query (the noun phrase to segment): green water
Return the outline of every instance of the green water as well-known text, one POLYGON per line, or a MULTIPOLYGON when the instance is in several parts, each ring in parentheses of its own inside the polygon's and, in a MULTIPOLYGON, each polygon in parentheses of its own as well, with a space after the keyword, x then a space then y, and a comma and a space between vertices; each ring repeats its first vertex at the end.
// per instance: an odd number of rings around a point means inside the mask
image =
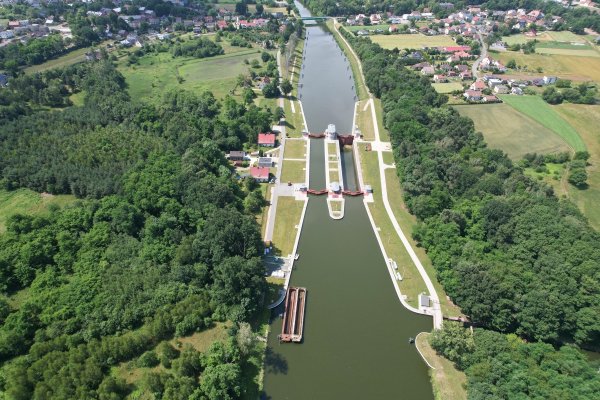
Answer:
MULTIPOLYGON (((295 264, 291 285, 307 287, 307 295, 304 340, 302 344, 278 343, 277 336, 281 331, 280 309, 274 312, 265 365, 264 398, 276 399, 433 399, 427 367, 408 340, 419 332, 432 330, 432 318, 408 312, 399 301, 361 199, 346 197, 345 217, 341 220, 329 219, 325 197, 310 197, 298 249, 300 257, 295 264)), ((339 132, 350 132, 354 107, 353 80, 347 78, 344 57, 330 35, 318 27, 309 27, 306 58, 303 73, 302 101, 310 131, 322 132, 329 123, 335 123, 339 132)), ((324 158, 324 141, 313 139, 311 143, 310 187, 317 188, 325 187, 324 158)), ((343 156, 349 189, 354 186, 355 178, 351 152, 343 156)), ((301 15, 308 15, 302 7, 301 15)))

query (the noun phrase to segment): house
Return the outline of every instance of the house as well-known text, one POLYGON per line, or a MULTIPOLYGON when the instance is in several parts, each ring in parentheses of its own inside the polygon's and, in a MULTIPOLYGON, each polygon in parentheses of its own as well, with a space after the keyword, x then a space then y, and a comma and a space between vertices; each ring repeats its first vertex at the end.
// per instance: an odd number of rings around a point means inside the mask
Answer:
POLYGON ((544 85, 554 84, 556 82, 557 78, 556 76, 544 76, 543 79, 544 85))
POLYGON ((415 71, 420 70, 425 67, 432 67, 430 66, 432 65, 427 62, 423 62, 416 64, 412 66, 412 69, 415 70, 415 71))
POLYGON ((501 85, 496 85, 493 90, 495 94, 505 94, 509 93, 509 89, 508 86, 500 84, 501 85))
POLYGON ((487 80, 488 87, 490 87, 492 89, 499 85, 503 84, 503 80, 501 79, 495 78, 491 78, 487 80))
POLYGON ((462 80, 469 80, 473 78, 472 75, 471 71, 463 71, 465 72, 461 72, 459 75, 462 80))
POLYGON ((468 90, 464 92, 464 97, 465 97, 467 101, 480 101, 482 98, 482 92, 477 90, 468 90))
POLYGON ((448 81, 446 75, 441 74, 438 74, 434 75, 433 79, 435 83, 443 83, 448 81))
POLYGON ((273 166, 273 161, 271 157, 259 157, 258 160, 258 167, 265 168, 269 168, 273 166))
POLYGON ((388 31, 391 33, 397 32, 398 30, 398 26, 395 24, 393 24, 389 26, 388 31))
POLYGON ((519 87, 512 87, 511 92, 511 94, 518 95, 523 95, 523 90, 519 87))
POLYGON ((478 90, 480 91, 485 89, 486 88, 486 84, 481 80, 478 80, 476 81, 470 85, 469 89, 474 90, 478 90))
POLYGON ((431 66, 425 66, 427 67, 423 67, 420 71, 422 75, 430 76, 435 74, 435 69, 431 66))
POLYGON ((258 138, 258 142, 259 146, 271 147, 275 147, 276 135, 272 133, 259 133, 258 138))
POLYGON ((230 161, 243 161, 245 156, 246 155, 244 151, 230 151, 228 157, 230 161))
POLYGON ((269 181, 269 168, 263 167, 251 167, 250 170, 250 176, 258 182, 264 183, 269 181))
POLYGON ((483 96, 482 101, 488 103, 493 103, 501 101, 495 96, 493 95, 485 95, 487 96, 483 96))

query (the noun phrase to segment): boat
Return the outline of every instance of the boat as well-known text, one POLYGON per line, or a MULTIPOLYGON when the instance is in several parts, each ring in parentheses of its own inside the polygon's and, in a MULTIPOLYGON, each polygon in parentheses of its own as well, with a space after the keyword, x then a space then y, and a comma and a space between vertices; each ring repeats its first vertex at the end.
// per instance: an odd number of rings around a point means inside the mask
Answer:
POLYGON ((411 337, 408 339, 409 344, 413 344, 415 343, 415 339, 411 337))
POLYGON ((298 260, 299 258, 299 254, 295 254, 294 259, 294 260, 298 260))

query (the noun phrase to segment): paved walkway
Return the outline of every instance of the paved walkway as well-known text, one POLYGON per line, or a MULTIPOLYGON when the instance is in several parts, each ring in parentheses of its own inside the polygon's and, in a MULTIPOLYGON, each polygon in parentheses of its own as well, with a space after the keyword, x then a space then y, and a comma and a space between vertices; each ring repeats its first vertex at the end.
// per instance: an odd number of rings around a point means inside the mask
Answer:
POLYGON ((472 68, 472 77, 478 79, 480 76, 479 65, 484 58, 487 57, 487 47, 480 32, 477 32, 478 37, 481 47, 481 53, 479 58, 473 63, 472 68))
MULTIPOLYGON (((407 238, 398 223, 389 202, 387 190, 387 183, 385 177, 385 170, 386 166, 383 160, 382 149, 385 147, 380 140, 380 135, 374 103, 373 96, 368 87, 366 88, 371 106, 372 117, 375 134, 375 141, 371 147, 377 152, 379 165, 383 203, 387 213, 398 235, 425 283, 433 306, 432 308, 433 316, 434 328, 439 329, 442 327, 443 318, 439 298, 431 280, 407 238)), ((334 27, 357 61, 358 66, 362 77, 362 82, 365 81, 361 63, 356 53, 341 33, 339 32, 338 25, 334 22, 334 27)), ((401 295, 400 296, 402 304, 407 305, 401 295)))

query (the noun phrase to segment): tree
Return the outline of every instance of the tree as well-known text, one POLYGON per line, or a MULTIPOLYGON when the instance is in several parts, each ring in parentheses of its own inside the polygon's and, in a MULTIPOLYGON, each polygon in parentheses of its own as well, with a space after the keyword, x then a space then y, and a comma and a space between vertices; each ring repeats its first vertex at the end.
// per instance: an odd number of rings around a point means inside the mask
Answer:
POLYGON ((587 179, 588 177, 586 172, 584 168, 572 168, 569 173, 568 180, 571 184, 581 189, 586 187, 587 185, 587 179))
POLYGON ((464 370, 469 366, 468 358, 475 348, 475 344, 473 336, 469 330, 462 328, 459 323, 444 322, 443 328, 438 330, 434 330, 430 337, 430 344, 437 352, 456 364, 459 369, 464 370))
POLYGON ((288 79, 284 79, 282 83, 281 84, 281 89, 284 95, 289 95, 290 91, 291 93, 293 89, 293 87, 291 83, 288 79))
POLYGON ((549 87, 544 90, 542 97, 547 103, 552 104, 558 104, 562 103, 563 99, 563 97, 560 92, 557 91, 555 87, 549 87))
POLYGON ((245 104, 252 104, 256 95, 253 89, 249 87, 245 87, 242 93, 242 97, 244 101, 245 104))
POLYGON ((512 69, 516 69, 517 67, 516 61, 514 59, 510 59, 506 65, 506 67, 512 69))
POLYGON ((256 5, 256 15, 262 15, 264 11, 264 7, 263 4, 259 4, 261 3, 257 4, 256 5))
POLYGON ((275 81, 271 81, 271 82, 265 85, 262 90, 263 94, 266 98, 274 98, 279 97, 281 93, 277 84, 275 81))
POLYGON ((248 14, 248 7, 245 0, 243 0, 241 1, 236 3, 235 6, 235 13, 239 15, 244 15, 244 16, 248 14))
POLYGON ((261 58, 264 63, 266 63, 272 59, 272 55, 265 51, 264 50, 261 54, 261 58))

